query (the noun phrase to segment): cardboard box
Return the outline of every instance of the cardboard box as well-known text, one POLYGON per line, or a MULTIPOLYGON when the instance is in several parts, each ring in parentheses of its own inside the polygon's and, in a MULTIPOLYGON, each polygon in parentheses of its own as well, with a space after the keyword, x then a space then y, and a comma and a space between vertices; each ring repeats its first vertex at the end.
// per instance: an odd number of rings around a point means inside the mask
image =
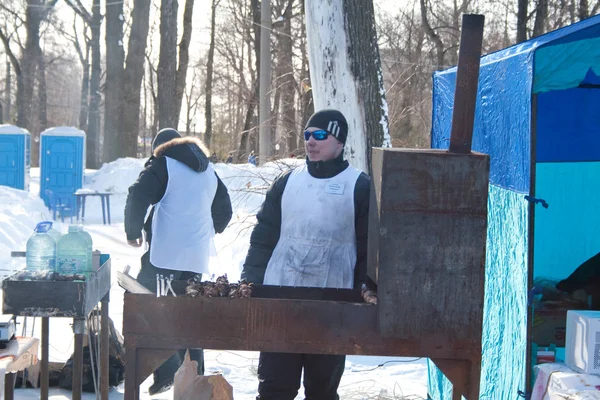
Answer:
POLYGON ((553 344, 559 347, 565 347, 566 329, 566 318, 567 310, 534 310, 534 314, 532 326, 532 341, 542 348, 553 344))

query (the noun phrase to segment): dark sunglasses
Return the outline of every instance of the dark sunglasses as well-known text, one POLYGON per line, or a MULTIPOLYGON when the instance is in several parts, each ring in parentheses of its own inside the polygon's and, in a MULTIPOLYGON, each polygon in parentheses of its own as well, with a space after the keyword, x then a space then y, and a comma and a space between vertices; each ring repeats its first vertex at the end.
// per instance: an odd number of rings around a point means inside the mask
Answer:
POLYGON ((313 136, 315 140, 319 141, 326 140, 329 134, 330 133, 324 130, 317 130, 312 132, 306 131, 304 133, 305 142, 309 140, 311 135, 313 136))

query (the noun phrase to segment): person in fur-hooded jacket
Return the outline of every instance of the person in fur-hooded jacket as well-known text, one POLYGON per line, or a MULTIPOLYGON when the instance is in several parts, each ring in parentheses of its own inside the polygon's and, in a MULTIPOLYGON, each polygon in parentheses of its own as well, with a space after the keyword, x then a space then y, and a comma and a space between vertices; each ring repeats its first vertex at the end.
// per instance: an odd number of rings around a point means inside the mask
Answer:
MULTIPOLYGON (((175 129, 165 128, 158 133, 152 144, 153 154, 146 163, 136 182, 130 186, 125 209, 124 223, 128 244, 134 247, 142 247, 144 230, 149 249, 141 257, 141 269, 136 280, 152 292, 156 292, 156 275, 171 276, 177 280, 186 280, 208 272, 209 258, 215 254, 213 239, 215 233, 222 233, 232 217, 232 207, 227 189, 214 170, 207 156, 208 151, 199 139, 191 137, 182 137, 175 129), (144 218, 150 205, 152 209, 145 223, 144 218)), ((151 395, 168 390, 173 383, 174 374, 182 363, 186 350, 181 350, 159 367, 154 373, 154 382, 149 391, 151 395)), ((204 370, 202 349, 190 349, 190 357, 198 363, 198 373, 202 375, 204 370)))

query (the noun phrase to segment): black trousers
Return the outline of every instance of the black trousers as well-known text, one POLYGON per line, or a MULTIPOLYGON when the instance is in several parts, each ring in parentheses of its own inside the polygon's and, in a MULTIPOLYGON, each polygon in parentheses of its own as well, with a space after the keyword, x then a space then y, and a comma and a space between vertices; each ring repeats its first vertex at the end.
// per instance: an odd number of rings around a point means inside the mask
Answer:
MULTIPOLYGON (((137 278, 138 282, 148 289, 155 293, 157 288, 156 281, 156 274, 161 274, 165 277, 169 277, 172 274, 175 280, 187 280, 199 274, 191 272, 170 270, 159 268, 155 266, 149 260, 149 249, 141 258, 141 269, 137 278)), ((154 373, 155 382, 171 379, 182 364, 185 356, 186 349, 182 349, 165 361, 154 373)), ((202 349, 189 349, 191 359, 198 362, 198 375, 204 375, 204 358, 202 349)))
POLYGON ((306 354, 272 353, 260 352, 258 372, 259 384, 257 400, 292 400, 297 396, 300 385, 302 371, 304 371, 305 400, 339 400, 337 391, 345 366, 345 355, 322 355, 306 354))

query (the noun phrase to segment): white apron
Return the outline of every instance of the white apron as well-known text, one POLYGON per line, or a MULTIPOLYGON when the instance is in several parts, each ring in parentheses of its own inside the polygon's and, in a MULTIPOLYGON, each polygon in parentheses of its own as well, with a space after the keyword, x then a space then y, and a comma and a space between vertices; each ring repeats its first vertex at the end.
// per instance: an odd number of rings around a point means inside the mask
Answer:
POLYGON ((354 270, 356 262, 356 250, 354 188, 361 171, 350 166, 336 176, 328 179, 318 179, 311 176, 305 165, 292 171, 283 193, 281 204, 282 217, 280 238, 268 263, 264 279, 264 285, 294 286, 327 288, 352 288, 354 281, 354 270))
POLYGON ((217 187, 217 179, 211 163, 205 172, 196 172, 182 163, 166 156, 168 173, 168 184, 163 198, 156 204, 152 224, 152 243, 150 247, 150 262, 157 267, 181 271, 189 271, 199 273, 209 273, 209 261, 217 255, 213 239, 215 234, 211 210, 217 187))

